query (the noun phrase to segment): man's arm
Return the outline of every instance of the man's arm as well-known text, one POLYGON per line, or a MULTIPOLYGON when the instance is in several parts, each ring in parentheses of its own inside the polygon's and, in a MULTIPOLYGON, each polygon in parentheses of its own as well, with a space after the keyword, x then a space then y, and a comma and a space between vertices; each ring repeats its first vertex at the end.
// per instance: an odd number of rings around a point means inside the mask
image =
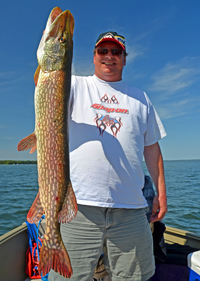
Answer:
POLYGON ((158 142, 154 144, 149 146, 145 146, 144 151, 144 156, 147 167, 156 188, 157 194, 154 199, 153 202, 151 221, 152 222, 158 221, 163 219, 167 211, 167 201, 166 190, 164 173, 164 169, 163 160, 159 144, 158 143, 158 142))

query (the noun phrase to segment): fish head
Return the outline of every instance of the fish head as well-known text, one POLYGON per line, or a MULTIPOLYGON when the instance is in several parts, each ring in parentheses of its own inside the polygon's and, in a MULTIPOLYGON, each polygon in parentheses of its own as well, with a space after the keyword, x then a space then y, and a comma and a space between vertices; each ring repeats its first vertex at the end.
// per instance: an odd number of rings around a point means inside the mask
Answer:
POLYGON ((52 71, 64 69, 69 65, 71 66, 72 59, 73 53, 73 38, 74 24, 74 20, 73 16, 69 10, 62 12, 61 8, 55 7, 51 12, 48 19, 45 30, 42 37, 37 51, 37 55, 38 63, 40 67, 43 71, 52 71))

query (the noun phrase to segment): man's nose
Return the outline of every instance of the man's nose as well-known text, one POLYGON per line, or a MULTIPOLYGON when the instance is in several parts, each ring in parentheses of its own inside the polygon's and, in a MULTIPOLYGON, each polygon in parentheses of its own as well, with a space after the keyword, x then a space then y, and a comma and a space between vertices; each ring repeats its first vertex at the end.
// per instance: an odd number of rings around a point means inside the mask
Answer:
POLYGON ((114 55, 113 55, 111 50, 108 50, 108 53, 106 55, 109 57, 114 57, 114 55))

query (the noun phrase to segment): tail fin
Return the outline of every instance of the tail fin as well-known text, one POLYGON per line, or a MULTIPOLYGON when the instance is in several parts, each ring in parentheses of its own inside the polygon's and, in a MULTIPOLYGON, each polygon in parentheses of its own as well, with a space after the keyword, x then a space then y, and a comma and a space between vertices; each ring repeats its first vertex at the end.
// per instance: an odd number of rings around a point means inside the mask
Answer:
POLYGON ((63 243, 56 249, 49 248, 44 244, 47 244, 43 242, 43 243, 40 255, 39 272, 44 276, 52 269, 60 274, 66 278, 70 278, 71 277, 73 272, 72 271, 70 260, 67 252, 63 243))

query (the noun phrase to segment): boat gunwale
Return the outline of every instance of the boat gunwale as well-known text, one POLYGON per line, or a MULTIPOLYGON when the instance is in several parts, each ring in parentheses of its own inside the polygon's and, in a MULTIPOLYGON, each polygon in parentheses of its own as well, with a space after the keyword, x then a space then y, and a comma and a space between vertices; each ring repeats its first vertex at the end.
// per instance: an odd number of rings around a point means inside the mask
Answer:
MULTIPOLYGON (((25 254, 28 247, 28 243, 27 226, 25 222, 21 226, 17 227, 10 231, 0 237, 1 262, 1 269, 5 276, 4 281, 11 281, 10 274, 12 273, 8 270, 10 266, 8 258, 4 258, 3 257, 5 253, 8 257, 11 253, 7 247, 11 243, 17 243, 17 248, 19 248, 19 243, 23 243, 20 248, 20 253, 12 248, 11 250, 13 251, 12 256, 15 268, 15 280, 18 281, 25 280, 27 276, 25 274, 25 254), (24 260, 19 260, 20 268, 16 268, 16 259, 20 259, 20 258, 24 260)), ((188 231, 183 230, 172 227, 166 226, 166 231, 165 229, 164 235, 165 243, 169 244, 173 244, 177 243, 181 245, 188 245, 196 248, 200 250, 200 236, 188 231)), ((44 231, 45 221, 44 219, 42 226, 41 224, 42 231, 44 231)), ((99 274, 102 279, 103 272, 99 274)), ((98 274, 95 274, 94 277, 98 276, 98 274)))
POLYGON ((195 233, 180 229, 174 227, 166 226, 165 234, 166 233, 170 233, 168 232, 175 234, 177 234, 190 237, 190 238, 194 238, 195 239, 200 240, 200 235, 196 234, 195 233))
POLYGON ((27 227, 26 223, 23 223, 23 224, 17 227, 6 233, 1 236, 0 237, 0 245, 12 238, 24 231, 27 230, 27 227))

